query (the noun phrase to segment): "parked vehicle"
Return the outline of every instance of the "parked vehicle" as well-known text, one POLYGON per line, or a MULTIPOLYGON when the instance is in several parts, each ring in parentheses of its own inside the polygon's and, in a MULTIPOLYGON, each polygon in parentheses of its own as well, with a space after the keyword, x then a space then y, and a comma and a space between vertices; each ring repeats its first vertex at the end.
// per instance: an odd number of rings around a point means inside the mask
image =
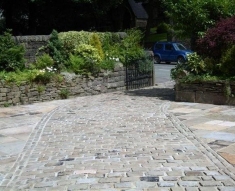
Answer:
POLYGON ((187 60, 187 55, 188 55, 194 52, 193 51, 186 49, 181 43, 175 42, 156 42, 153 48, 154 58, 155 63, 161 63, 162 61, 168 63, 174 62, 181 63, 185 63, 187 60))

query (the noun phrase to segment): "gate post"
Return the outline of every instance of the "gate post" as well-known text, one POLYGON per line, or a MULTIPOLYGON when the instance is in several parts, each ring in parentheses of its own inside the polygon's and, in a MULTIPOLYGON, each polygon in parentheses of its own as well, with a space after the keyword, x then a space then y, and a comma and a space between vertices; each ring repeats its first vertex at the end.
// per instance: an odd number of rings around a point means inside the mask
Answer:
POLYGON ((153 66, 152 71, 152 86, 155 86, 156 80, 155 76, 156 78, 155 74, 156 76, 155 71, 154 59, 154 55, 153 51, 147 50, 149 51, 146 51, 147 54, 149 58, 152 62, 152 68, 153 66))
POLYGON ((152 63, 152 68, 153 66, 152 73, 152 86, 155 86, 156 80, 156 76, 154 75, 156 75, 155 71, 155 67, 154 60, 153 51, 151 56, 152 58, 151 57, 152 63))

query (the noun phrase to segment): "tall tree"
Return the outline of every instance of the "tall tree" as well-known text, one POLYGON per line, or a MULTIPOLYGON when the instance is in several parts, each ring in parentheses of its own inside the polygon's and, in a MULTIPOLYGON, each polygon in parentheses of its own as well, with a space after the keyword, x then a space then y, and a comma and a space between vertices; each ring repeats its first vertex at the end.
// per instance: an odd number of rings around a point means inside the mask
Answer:
POLYGON ((49 34, 54 28, 58 31, 75 30, 88 30, 92 28, 99 29, 100 26, 105 24, 110 19, 110 11, 114 12, 118 10, 118 9, 125 0, 108 0, 110 1, 102 0, 0 0, 0 11, 5 19, 6 28, 12 29, 14 35, 23 34, 49 34))
POLYGON ((171 21, 173 30, 174 29, 177 34, 183 37, 191 38, 191 45, 194 49, 196 39, 201 35, 203 35, 206 30, 214 25, 216 21, 217 21, 221 18, 225 18, 231 16, 235 14, 235 0, 161 0, 165 5, 167 9, 166 13, 171 21))
POLYGON ((107 20, 108 20, 112 21, 114 26, 112 27, 117 30, 117 26, 115 25, 119 25, 118 27, 121 27, 119 22, 117 21, 123 20, 122 15, 123 17, 123 8, 122 6, 127 0, 83 0, 73 0, 74 2, 81 3, 85 3, 91 7, 90 12, 92 15, 95 27, 94 25, 94 28, 98 29, 96 30, 101 30, 105 27, 107 20))
MULTIPOLYGON (((2 16, 4 17, 5 21, 5 27, 13 30, 14 31, 18 31, 18 33, 23 32, 25 28, 26 23, 25 22, 25 18, 27 17, 26 10, 27 5, 27 0, 17 0, 19 1, 13 0, 1 0, 0 3, 0 9, 2 12, 2 16), (20 29, 21 27, 21 31, 20 29)), ((1 32, 3 32, 2 30, 1 32)))
POLYGON ((156 24, 155 22, 159 16, 162 10, 162 5, 161 0, 150 0, 147 2, 145 7, 148 14, 148 20, 146 28, 145 36, 148 36, 150 33, 150 28, 157 25, 156 24))

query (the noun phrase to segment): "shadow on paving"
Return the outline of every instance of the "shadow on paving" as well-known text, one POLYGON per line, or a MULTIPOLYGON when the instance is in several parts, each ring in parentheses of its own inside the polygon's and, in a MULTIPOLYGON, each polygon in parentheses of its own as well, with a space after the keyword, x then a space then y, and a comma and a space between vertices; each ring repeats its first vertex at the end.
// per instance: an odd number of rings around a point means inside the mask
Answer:
POLYGON ((133 96, 142 96, 151 97, 155 97, 162 100, 175 101, 175 94, 174 89, 170 88, 153 88, 151 89, 141 89, 125 91, 126 95, 133 96))

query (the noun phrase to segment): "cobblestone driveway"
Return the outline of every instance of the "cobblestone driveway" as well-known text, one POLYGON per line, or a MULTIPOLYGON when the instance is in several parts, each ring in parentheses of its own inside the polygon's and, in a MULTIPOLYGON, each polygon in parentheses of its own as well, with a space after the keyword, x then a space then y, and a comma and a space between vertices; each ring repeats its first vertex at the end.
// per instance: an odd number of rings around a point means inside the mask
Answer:
POLYGON ((234 172, 234 167, 221 158, 209 147, 201 141, 184 125, 173 115, 168 113, 169 101, 152 96, 128 95, 123 92, 115 92, 106 94, 76 98, 56 108, 43 117, 31 134, 24 148, 13 167, 7 174, 3 180, 0 189, 5 190, 84 190, 128 191, 132 190, 161 191, 235 191, 234 172))

